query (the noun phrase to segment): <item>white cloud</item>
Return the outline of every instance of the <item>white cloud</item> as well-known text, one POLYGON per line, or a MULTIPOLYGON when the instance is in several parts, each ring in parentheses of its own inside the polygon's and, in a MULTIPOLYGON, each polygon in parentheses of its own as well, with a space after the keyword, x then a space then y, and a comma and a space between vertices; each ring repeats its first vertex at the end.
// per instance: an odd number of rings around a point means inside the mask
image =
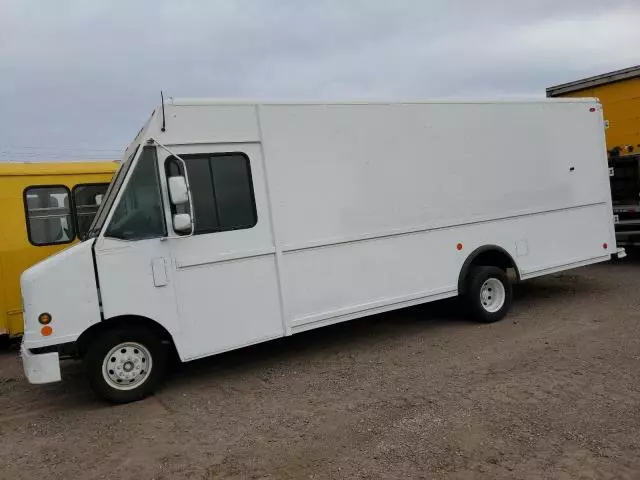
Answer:
POLYGON ((592 16, 573 18, 569 17, 549 20, 523 28, 517 35, 518 44, 523 51, 557 64, 562 63, 571 65, 573 69, 604 67, 614 64, 630 66, 640 60, 640 55, 637 47, 640 43, 640 9, 619 9, 592 16))
POLYGON ((56 151, 55 147, 118 148, 128 143, 158 99, 160 89, 173 96, 198 96, 295 98, 426 98, 446 96, 490 96, 543 95, 547 86, 639 63, 640 7, 635 0, 613 0, 607 3, 595 0, 540 0, 533 2, 506 0, 406 0, 399 2, 368 0, 302 2, 291 0, 180 1, 158 0, 96 2, 83 0, 61 2, 0 0, 0 96, 4 105, 0 113, 0 160, 17 151, 1 145, 46 146, 61 159, 67 150, 56 151))

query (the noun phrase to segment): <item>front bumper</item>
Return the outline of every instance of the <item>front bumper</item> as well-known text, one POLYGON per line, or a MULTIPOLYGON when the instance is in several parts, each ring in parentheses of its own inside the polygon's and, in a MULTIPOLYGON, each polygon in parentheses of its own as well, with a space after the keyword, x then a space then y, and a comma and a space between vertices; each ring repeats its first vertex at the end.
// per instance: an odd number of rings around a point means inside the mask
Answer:
POLYGON ((43 384, 61 381, 61 373, 60 369, 59 356, 58 352, 54 352, 39 354, 31 353, 23 344, 20 351, 25 375, 30 384, 43 384))

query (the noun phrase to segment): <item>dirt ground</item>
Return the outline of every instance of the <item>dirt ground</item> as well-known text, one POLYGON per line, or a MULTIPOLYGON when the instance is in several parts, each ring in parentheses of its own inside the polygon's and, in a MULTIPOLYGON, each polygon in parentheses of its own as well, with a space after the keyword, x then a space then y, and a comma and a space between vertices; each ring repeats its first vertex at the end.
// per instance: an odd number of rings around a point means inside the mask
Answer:
POLYGON ((151 398, 135 404, 113 407, 96 400, 86 385, 79 365, 73 362, 63 368, 64 382, 34 387, 24 380, 16 350, 0 354, 0 479, 172 479, 263 478, 282 479, 375 478, 393 479, 424 478, 484 479, 509 478, 591 479, 640 478, 640 258, 582 269, 516 286, 514 307, 507 320, 486 326, 464 321, 453 301, 408 309, 320 330, 176 367, 161 390, 151 398))

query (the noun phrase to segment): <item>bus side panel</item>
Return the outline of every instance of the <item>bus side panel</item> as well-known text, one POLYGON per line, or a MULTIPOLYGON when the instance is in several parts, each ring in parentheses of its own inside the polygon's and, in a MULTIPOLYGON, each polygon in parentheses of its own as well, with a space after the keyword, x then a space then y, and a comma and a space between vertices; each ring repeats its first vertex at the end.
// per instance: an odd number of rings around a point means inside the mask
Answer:
POLYGON ((16 271, 16 264, 22 264, 24 246, 23 242, 26 238, 24 211, 22 204, 20 187, 24 181, 23 177, 0 177, 0 210, 2 214, 2 221, 0 227, 0 333, 15 335, 22 333, 22 310, 19 286, 19 276, 22 271, 16 271))
MULTIPOLYGON (((3 246, 5 243, 5 226, 3 221, 0 221, 0 335, 8 334, 8 318, 7 313, 6 283, 4 280, 3 273, 5 269, 4 265, 5 253, 3 246)), ((5 212, 7 207, 6 202, 3 197, 4 185, 3 178, 0 177, 0 211, 5 212)), ((4 214, 2 218, 4 219, 4 214)))

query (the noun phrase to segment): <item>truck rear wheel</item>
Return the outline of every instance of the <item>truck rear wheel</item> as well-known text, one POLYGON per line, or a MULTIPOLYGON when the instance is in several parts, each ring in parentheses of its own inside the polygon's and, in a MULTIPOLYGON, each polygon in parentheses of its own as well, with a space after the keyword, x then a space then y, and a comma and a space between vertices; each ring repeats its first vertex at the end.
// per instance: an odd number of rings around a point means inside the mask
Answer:
POLYGON ((490 266, 475 267, 471 272, 468 279, 466 295, 466 300, 472 315, 475 319, 481 322, 488 323, 498 321, 505 317, 510 307, 512 300, 512 287, 506 272, 499 268, 490 266))
POLYGON ((165 375, 168 355, 167 350, 158 336, 153 332, 139 327, 134 328, 118 328, 99 335, 89 345, 84 359, 85 367, 90 385, 97 395, 113 403, 126 403, 139 400, 151 394, 161 382, 165 375))

